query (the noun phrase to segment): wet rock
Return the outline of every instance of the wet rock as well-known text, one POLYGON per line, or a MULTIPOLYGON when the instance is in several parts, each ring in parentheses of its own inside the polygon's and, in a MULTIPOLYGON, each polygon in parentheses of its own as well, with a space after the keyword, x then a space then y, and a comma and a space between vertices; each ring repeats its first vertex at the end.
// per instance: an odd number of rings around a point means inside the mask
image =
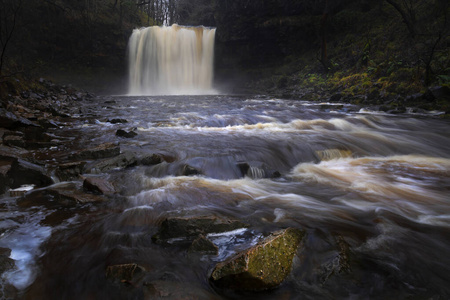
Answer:
POLYGON ((195 168, 191 166, 187 165, 183 165, 182 169, 181 170, 181 175, 184 176, 188 176, 197 175, 201 174, 201 172, 195 168))
POLYGON ((9 135, 3 137, 3 142, 6 146, 15 147, 25 148, 26 144, 23 138, 23 136, 17 135, 9 135))
POLYGON ((69 156, 69 159, 74 160, 100 159, 112 157, 116 156, 120 154, 120 148, 118 144, 112 143, 106 143, 89 149, 83 150, 82 150, 69 156))
POLYGON ((108 119, 107 123, 108 122, 114 124, 123 124, 128 123, 128 120, 124 119, 116 118, 114 119, 108 119))
POLYGON ((11 184, 11 181, 8 175, 8 174, 11 169, 13 161, 13 159, 9 159, 4 158, 0 159, 0 194, 3 194, 11 184))
POLYGON ((15 266, 14 260, 10 258, 11 253, 11 249, 7 248, 0 248, 0 274, 1 274, 14 268, 15 266))
POLYGON ((106 195, 111 195, 115 193, 115 188, 112 183, 107 180, 103 178, 95 177, 87 177, 83 182, 83 188, 88 191, 99 194, 106 195))
POLYGON ((138 159, 138 163, 142 165, 148 165, 146 166, 152 165, 156 165, 161 163, 165 160, 164 159, 161 155, 157 154, 149 154, 151 155, 144 156, 138 159))
POLYGON ((190 247, 188 251, 192 253, 197 253, 206 254, 217 255, 218 253, 218 247, 204 236, 205 235, 201 235, 196 239, 194 240, 190 247))
POLYGON ((157 243, 164 243, 171 239, 177 238, 190 239, 196 238, 201 235, 205 235, 209 233, 217 233, 231 231, 236 229, 248 227, 248 225, 236 220, 225 219, 213 216, 206 216, 202 217, 174 217, 165 219, 162 223, 157 234, 151 238, 157 243))
POLYGON ((106 200, 105 198, 99 195, 89 194, 91 193, 86 193, 78 188, 77 184, 65 184, 61 185, 53 186, 47 189, 47 192, 51 194, 56 201, 62 204, 81 203, 79 204, 89 203, 102 202, 106 200))
POLYGON ((122 129, 120 129, 116 131, 116 136, 127 138, 132 138, 138 135, 135 131, 126 131, 122 129))
POLYGON ((227 260, 216 265, 211 275, 211 279, 217 286, 239 290, 264 290, 274 288, 281 284, 290 272, 293 259, 298 247, 304 236, 304 233, 298 229, 288 228, 288 229, 279 231, 262 240, 255 246, 232 257, 227 260))
POLYGON ((84 167, 87 163, 83 161, 78 161, 80 162, 74 162, 62 164, 59 165, 57 171, 56 169, 56 174, 61 181, 66 181, 73 180, 78 178, 80 174, 82 174, 84 167))
POLYGON ((100 161, 96 161, 86 166, 85 171, 87 173, 98 173, 107 172, 116 169, 121 169, 137 165, 137 160, 134 154, 130 152, 126 152, 115 157, 104 159, 100 161))
POLYGON ((335 255, 330 257, 332 258, 329 261, 321 265, 320 278, 323 285, 331 276, 344 273, 349 273, 351 268, 349 263, 350 257, 350 247, 348 243, 344 239, 341 235, 336 238, 336 248, 335 255))
POLYGON ((439 100, 450 100, 450 88, 447 86, 433 86, 435 87, 430 87, 429 90, 430 92, 434 97, 435 98, 439 100))
POLYGON ((144 283, 144 293, 145 299, 187 299, 207 300, 222 299, 222 297, 219 297, 207 291, 201 287, 197 287, 188 282, 175 282, 164 280, 157 280, 153 281, 144 283))
POLYGON ((143 276, 145 272, 145 268, 143 268, 143 267, 133 263, 134 264, 128 264, 116 265, 108 266, 106 269, 106 278, 110 279, 111 280, 118 280, 122 282, 131 282, 136 280, 143 276))
POLYGON ((4 128, 12 130, 19 128, 30 127, 40 127, 40 126, 22 117, 19 117, 12 113, 2 108, 0 108, 0 128, 4 128))
POLYGON ((12 179, 11 188, 17 188, 23 185, 32 184, 38 187, 44 187, 53 184, 53 181, 50 176, 48 176, 45 169, 39 166, 23 160, 21 159, 15 159, 12 163, 11 168, 7 175, 12 179))

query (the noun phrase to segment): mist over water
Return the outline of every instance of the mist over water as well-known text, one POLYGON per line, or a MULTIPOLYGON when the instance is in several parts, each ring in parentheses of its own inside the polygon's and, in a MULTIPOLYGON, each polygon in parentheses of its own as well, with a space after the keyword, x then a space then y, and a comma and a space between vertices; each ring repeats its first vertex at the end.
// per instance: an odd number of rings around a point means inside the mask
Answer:
POLYGON ((215 33, 215 28, 197 27, 184 27, 175 24, 169 27, 154 26, 134 30, 129 40, 128 50, 129 70, 129 95, 170 95, 213 94, 217 93, 212 89, 215 33))
MULTIPOLYGON (((22 269, 29 281, 18 284, 27 299, 73 299, 78 298, 145 299, 136 289, 113 284, 104 277, 107 264, 137 263, 149 269, 148 282, 169 282, 193 297, 227 299, 231 298, 270 299, 402 299, 406 298, 437 299, 450 297, 450 259, 446 254, 450 249, 450 139, 449 122, 420 115, 399 116, 359 113, 350 105, 333 106, 295 100, 272 99, 263 97, 199 96, 141 96, 98 99, 99 103, 85 102, 85 108, 96 112, 88 122, 80 121, 72 128, 61 129, 65 136, 73 136, 73 149, 110 142, 119 142, 122 152, 130 151, 138 155, 157 153, 167 158, 161 164, 128 168, 95 175, 112 181, 120 192, 104 203, 83 205, 55 225, 47 220, 55 211, 54 206, 45 205, 19 209, 24 218, 14 218, 18 228, 6 234, 13 238, 21 234, 23 242, 14 244, 13 254, 27 253, 22 269), (294 260, 293 270, 283 285, 273 291, 247 295, 227 294, 208 283, 208 277, 215 263, 252 244, 263 235, 285 227, 295 227, 307 231, 307 238, 294 260), (167 247, 153 243, 151 238, 164 218, 171 216, 212 216, 243 220, 251 227, 224 234, 212 234, 210 238, 219 248, 219 256, 192 257, 175 244, 167 247), (349 245, 348 269, 342 270, 336 267, 342 256, 338 240, 349 245), (120 138, 114 135, 117 129, 135 130, 138 135, 132 138, 120 138), (182 170, 187 164, 200 172, 196 175, 183 176, 182 170), (116 124, 107 121, 113 118, 127 119, 128 123, 116 124), (35 236, 23 235, 24 229, 33 227, 35 236), (238 166, 244 162, 250 166, 245 173, 238 166), (276 170, 281 176, 271 176, 276 170)), ((67 152, 52 153, 51 158, 65 163, 67 152)))

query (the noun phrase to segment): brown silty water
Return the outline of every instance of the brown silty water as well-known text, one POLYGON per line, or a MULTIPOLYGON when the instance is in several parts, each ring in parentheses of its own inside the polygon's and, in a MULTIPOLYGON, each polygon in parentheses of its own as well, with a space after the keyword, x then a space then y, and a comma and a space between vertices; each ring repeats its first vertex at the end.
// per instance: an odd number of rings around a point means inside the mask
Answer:
MULTIPOLYGON (((159 296, 175 299, 184 297, 206 299, 248 298, 269 299, 428 298, 449 297, 450 261, 447 254, 450 248, 450 134, 448 121, 422 115, 396 116, 358 111, 351 105, 323 105, 302 101, 243 96, 180 96, 106 97, 83 103, 82 110, 88 119, 74 119, 72 125, 54 129, 55 135, 72 138, 63 146, 35 152, 35 157, 51 166, 70 162, 69 153, 108 142, 119 143, 121 151, 140 156, 157 153, 168 159, 156 165, 141 165, 95 172, 84 175, 105 178, 115 185, 118 192, 100 203, 72 204, 60 203, 49 194, 34 192, 31 204, 24 204, 16 197, 4 197, 0 223, 3 229, 0 245, 11 249, 16 269, 3 275, 3 284, 12 284, 18 289, 17 298, 29 299, 151 299, 156 285, 159 296), (238 293, 219 289, 209 282, 209 276, 216 263, 253 244, 263 235, 288 227, 303 229, 307 235, 297 253, 289 276, 278 289, 256 293, 238 293), (250 228, 209 236, 219 249, 218 255, 189 255, 181 244, 160 245, 151 240, 162 222, 168 216, 215 216, 240 220, 248 224, 250 228), (136 286, 111 282, 104 274, 108 265, 136 262, 147 270, 145 281, 136 286), (136 137, 124 138, 115 135, 118 129, 137 132, 136 137), (199 173, 185 177, 181 169, 188 164, 199 173), (112 118, 125 119, 127 123, 110 123, 112 118), (244 175, 239 166, 244 162, 249 166, 244 175)), ((57 185, 79 184, 79 179, 57 185)))

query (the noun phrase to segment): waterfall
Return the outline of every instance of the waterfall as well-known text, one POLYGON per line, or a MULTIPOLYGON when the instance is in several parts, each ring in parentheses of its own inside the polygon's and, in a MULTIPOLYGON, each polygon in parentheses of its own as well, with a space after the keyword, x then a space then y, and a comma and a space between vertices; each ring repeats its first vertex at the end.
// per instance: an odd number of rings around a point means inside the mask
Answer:
POLYGON ((212 88, 214 52, 215 28, 197 27, 183 27, 175 24, 169 27, 163 27, 154 26, 134 30, 129 40, 128 48, 129 70, 129 95, 166 95, 189 94, 209 94, 214 93, 212 88))

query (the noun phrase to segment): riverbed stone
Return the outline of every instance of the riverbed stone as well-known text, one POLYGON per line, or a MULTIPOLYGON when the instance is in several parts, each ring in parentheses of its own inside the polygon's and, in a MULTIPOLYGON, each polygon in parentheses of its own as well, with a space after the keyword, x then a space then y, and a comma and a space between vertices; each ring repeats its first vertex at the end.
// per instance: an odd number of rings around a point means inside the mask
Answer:
POLYGON ((3 137, 3 142, 6 146, 15 147, 25 148, 25 142, 22 135, 8 135, 3 137))
POLYGON ((106 179, 105 178, 95 177, 87 177, 83 182, 83 188, 88 191, 99 194, 106 195, 111 195, 115 193, 115 188, 113 184, 106 179))
POLYGON ((99 159, 108 158, 116 156, 120 154, 120 147, 118 144, 114 143, 105 143, 94 147, 76 152, 69 156, 69 159, 74 160, 80 160, 99 159))
POLYGON ((38 187, 43 187, 48 186, 54 183, 53 179, 48 175, 47 176, 46 170, 42 167, 26 161, 21 159, 17 159, 12 162, 11 168, 7 175, 12 179, 11 188, 17 188, 23 185, 32 184, 38 187))
POLYGON ((213 255, 217 255, 218 253, 218 247, 212 242, 203 235, 201 235, 196 239, 195 239, 189 248, 188 252, 192 253, 209 254, 213 255))
POLYGON ((151 165, 156 165, 162 163, 164 160, 163 156, 158 154, 154 154, 151 154, 143 156, 138 159, 138 163, 142 165, 150 166, 151 165))
POLYGON ((122 129, 118 129, 116 132, 116 136, 126 138, 132 138, 138 135, 135 131, 127 131, 122 129))
POLYGON ((114 118, 112 119, 108 119, 107 123, 108 122, 114 124, 121 124, 128 123, 128 120, 119 118, 114 118))
POLYGON ((122 282, 130 282, 135 280, 144 275, 145 271, 146 271, 145 268, 139 265, 134 263, 129 263, 131 264, 125 264, 108 266, 106 269, 106 278, 110 279, 111 280, 119 280, 122 282))
POLYGON ((84 171, 87 173, 98 173, 107 172, 116 169, 122 169, 134 166, 137 164, 137 160, 134 154, 130 152, 126 152, 113 157, 93 162, 87 165, 86 166, 84 171))
POLYGON ((202 287, 198 287, 189 282, 178 282, 163 280, 157 280, 153 281, 144 283, 144 293, 145 299, 181 299, 186 300, 190 299, 203 300, 209 300, 222 299, 222 298, 206 290, 202 287))
POLYGON ((189 165, 186 164, 182 166, 181 173, 182 176, 187 176, 198 175, 202 173, 197 169, 189 165))
POLYGON ((15 267, 15 263, 13 259, 10 258, 11 253, 11 249, 7 248, 0 248, 0 274, 12 269, 15 267))
POLYGON ((260 162, 238 162, 237 165, 243 177, 248 176, 248 177, 256 179, 261 178, 277 178, 281 177, 281 173, 278 171, 271 168, 264 163, 260 162))
POLYGON ((152 237, 153 241, 157 243, 163 243, 175 238, 182 238, 190 240, 194 239, 201 235, 206 235, 209 233, 217 233, 231 231, 236 229, 249 227, 248 225, 240 221, 221 218, 214 216, 202 216, 198 217, 171 217, 164 220, 161 225, 157 234, 152 237))
POLYGON ((331 276, 342 274, 346 274, 350 273, 351 269, 350 264, 350 254, 351 254, 349 245, 342 236, 338 236, 334 239, 336 244, 335 247, 334 255, 332 255, 328 261, 321 265, 320 276, 321 283, 325 284, 331 276))
POLYGON ((19 128, 30 127, 40 127, 40 126, 34 123, 29 120, 22 117, 17 116, 11 112, 6 110, 7 109, 0 108, 0 127, 12 130, 19 128))
POLYGON ((238 290, 250 290, 255 291, 275 288, 282 283, 290 272, 294 256, 297 252, 298 247, 305 235, 304 231, 294 228, 290 228, 273 233, 261 241, 256 245, 244 251, 239 253, 223 262, 217 264, 212 273, 210 279, 218 286, 238 290))
POLYGON ((102 202, 106 200, 104 196, 87 193, 79 189, 78 185, 71 183, 61 185, 56 185, 51 187, 47 189, 47 192, 51 194, 54 198, 54 199, 62 204, 67 204, 76 203, 80 204, 102 202))
POLYGON ((61 181, 67 181, 71 180, 78 179, 80 174, 82 174, 84 167, 85 166, 87 162, 83 161, 76 161, 78 162, 73 162, 61 164, 58 167, 55 173, 61 181))

